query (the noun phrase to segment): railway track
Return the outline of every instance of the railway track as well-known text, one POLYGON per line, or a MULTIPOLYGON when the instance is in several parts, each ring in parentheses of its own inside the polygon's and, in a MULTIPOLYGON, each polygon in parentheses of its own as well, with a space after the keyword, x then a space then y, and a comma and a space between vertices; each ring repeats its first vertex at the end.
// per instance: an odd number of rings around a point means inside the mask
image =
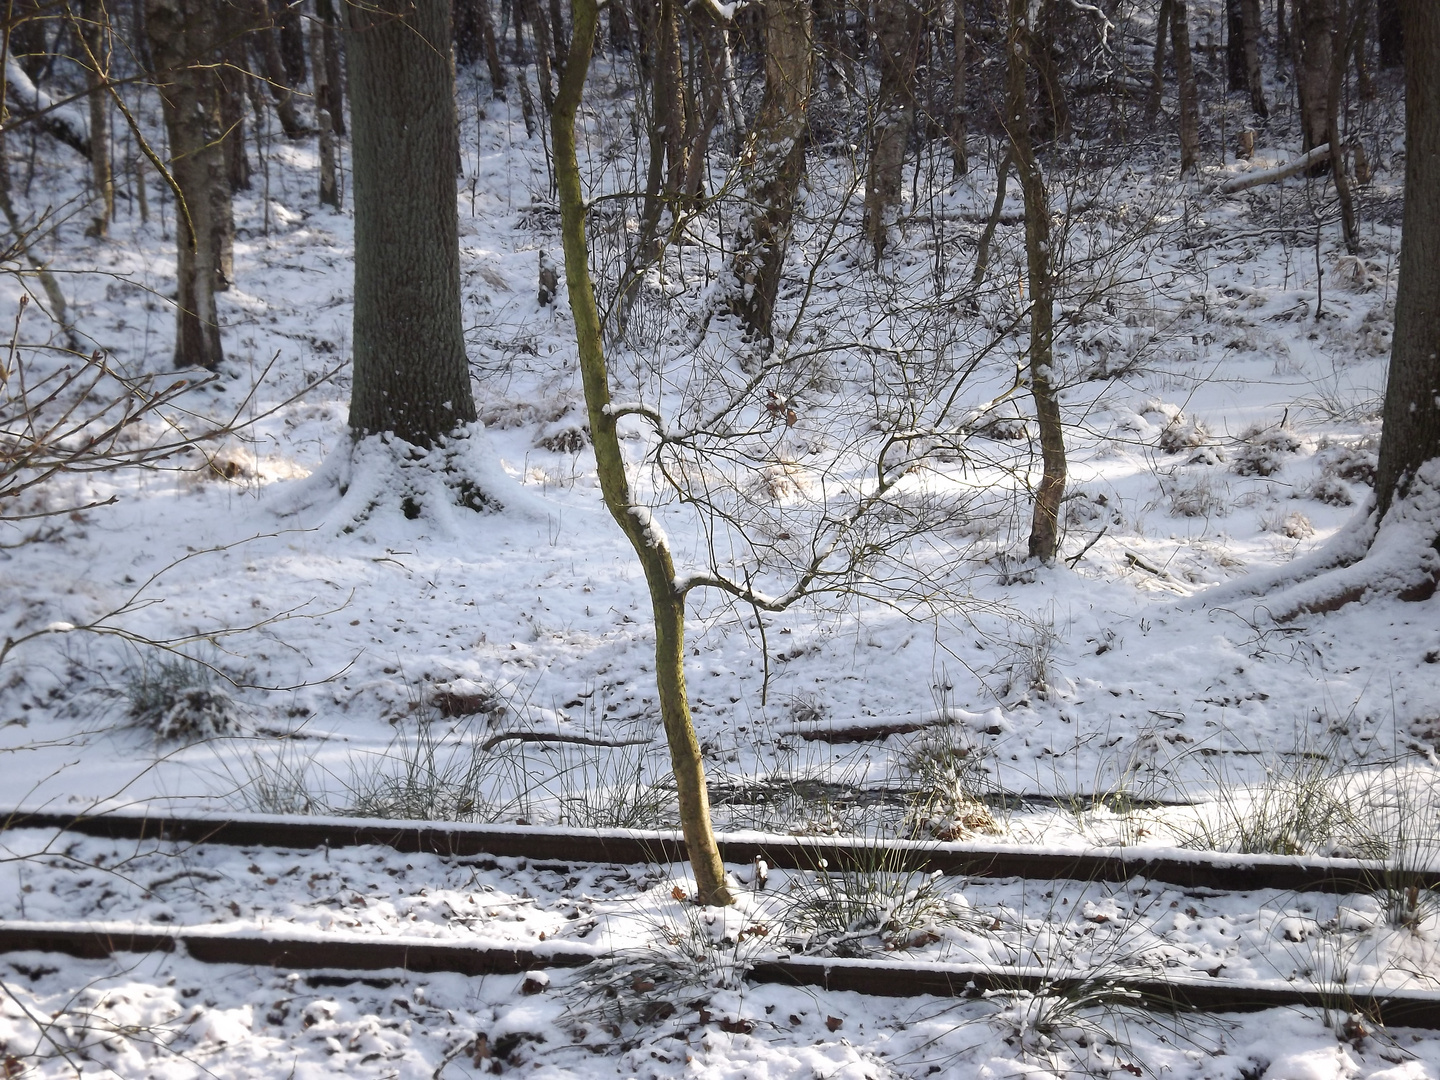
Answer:
MULTIPOLYGON (((1372 1023, 1440 1030, 1440 990, 1381 990, 1337 982, 1197 978, 1194 973, 1113 975, 900 960, 898 952, 881 959, 837 959, 776 953, 749 966, 747 981, 815 987, 893 997, 927 995, 962 998, 1000 994, 1087 993, 1149 1009, 1235 1012, 1304 1006, 1360 1014, 1372 1023)), ((1211 893, 1270 889, 1348 893, 1395 885, 1394 871, 1374 862, 1111 849, 1079 853, 1046 853, 992 844, 942 844, 734 835, 720 841, 727 863, 747 863, 761 857, 774 867, 883 869, 988 878, 1127 882, 1139 878, 1211 893)), ((307 971, 329 983, 376 980, 378 973, 518 974, 538 969, 584 968, 611 953, 583 942, 540 942, 524 948, 421 938, 363 936, 321 932, 287 934, 121 923, 72 923, 0 921, 0 953, 43 952, 98 959, 124 954, 180 952, 199 962, 307 971)), ((670 832, 594 831, 322 819, 300 821, 264 818, 158 817, 133 814, 67 815, 15 812, 0 815, 0 829, 44 829, 110 839, 299 850, 369 845, 448 856, 525 859, 534 865, 679 862, 685 857, 679 836, 670 832)), ((1403 887, 1419 890, 1440 886, 1440 873, 1409 873, 1403 887)))

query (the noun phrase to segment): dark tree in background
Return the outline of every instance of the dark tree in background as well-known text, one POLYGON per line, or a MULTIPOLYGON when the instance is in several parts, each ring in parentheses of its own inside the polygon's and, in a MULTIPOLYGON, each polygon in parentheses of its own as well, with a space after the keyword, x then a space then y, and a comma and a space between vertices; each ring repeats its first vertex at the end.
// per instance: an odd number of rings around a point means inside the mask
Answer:
POLYGON ((347 51, 351 104, 355 248, 354 379, 349 425, 356 435, 387 432, 425 448, 477 417, 462 332, 455 167, 458 146, 449 0, 358 0, 347 4, 347 51))
POLYGON ((737 234, 734 267, 736 291, 731 303, 752 339, 762 342, 770 337, 798 189, 805 174, 806 112, 814 71, 813 20, 809 0, 768 0, 765 8, 766 78, 764 98, 742 160, 747 174, 745 192, 747 206, 737 234))
POLYGON ((229 260, 233 245, 231 193, 223 145, 224 129, 221 117, 221 84, 212 55, 219 39, 220 20, 217 0, 146 0, 146 25, 169 138, 169 169, 181 197, 177 202, 177 327, 175 366, 214 369, 223 359, 215 293, 229 287, 229 260))

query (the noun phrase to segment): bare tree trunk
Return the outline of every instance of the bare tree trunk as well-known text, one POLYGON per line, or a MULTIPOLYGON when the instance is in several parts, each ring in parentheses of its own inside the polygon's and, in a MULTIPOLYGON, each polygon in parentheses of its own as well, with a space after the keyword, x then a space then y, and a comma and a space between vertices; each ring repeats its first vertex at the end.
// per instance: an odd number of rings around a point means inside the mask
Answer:
POLYGON ((1440 357, 1435 346, 1440 337, 1440 263, 1434 255, 1440 248, 1440 7, 1429 0, 1401 0, 1405 49, 1406 109, 1405 191, 1399 283, 1396 298, 1395 327, 1383 415, 1383 427, 1375 485, 1377 522, 1415 486, 1420 467, 1440 457, 1440 357))
MULTIPOLYGON (((550 27, 539 0, 527 0, 523 9, 529 16, 535 38, 535 59, 541 102, 545 115, 549 116, 554 100, 551 59, 554 53, 553 43, 550 36, 550 27)), ((517 19, 521 9, 517 6, 517 19)))
POLYGON ((558 76, 563 76, 565 56, 568 52, 568 42, 560 0, 549 0, 550 36, 554 49, 552 56, 554 68, 558 76))
POLYGON ((316 0, 316 16, 310 23, 309 41, 311 53, 310 68, 313 73, 318 133, 319 181, 319 202, 339 211, 341 205, 337 173, 335 135, 331 115, 327 107, 330 97, 327 81, 328 66, 326 62, 324 26, 318 11, 318 0, 316 0))
POLYGON ((501 59, 489 0, 474 0, 477 12, 487 68, 490 77, 492 97, 503 98, 507 83, 507 74, 501 59))
POLYGON ((1146 120, 1152 123, 1158 114, 1162 103, 1164 66, 1167 39, 1169 32, 1169 22, 1172 16, 1172 0, 1161 0, 1157 15, 1157 28, 1153 54, 1151 86, 1146 106, 1146 120))
POLYGON ((1007 188, 1008 175, 1013 164, 1013 150, 1008 144, 996 172, 996 189, 991 211, 977 246, 976 264, 972 276, 972 285, 980 285, 984 280, 988 267, 990 249, 1003 209, 1007 188))
POLYGON ((866 232, 877 266, 885 254, 889 227, 901 197, 905 151, 914 125, 915 107, 914 84, 921 32, 921 20, 917 11, 907 0, 878 0, 878 44, 880 77, 869 159, 864 209, 866 232))
POLYGON ((1170 0, 1170 23, 1179 97, 1179 135, 1181 151, 1180 173, 1184 175, 1198 168, 1199 139, 1198 95, 1191 53, 1186 0, 1170 0))
POLYGON ((476 418, 461 318, 457 211, 454 166, 459 154, 448 0, 354 0, 347 4, 355 217, 354 385, 348 422, 355 435, 388 432, 413 445, 428 447, 476 418))
POLYGON ((1009 0, 1006 39, 1005 110, 1004 124, 1025 204, 1025 229, 1030 301, 1029 377, 1036 408, 1042 455, 1042 477, 1036 496, 1029 542, 1029 555, 1047 563, 1054 561, 1059 547, 1059 510, 1066 480, 1066 461, 1060 411, 1053 375, 1053 287, 1050 257, 1050 209, 1043 175, 1030 141, 1031 112, 1026 85, 1026 74, 1032 42, 1028 0, 1009 0))
POLYGON ((952 0, 952 31, 953 47, 951 138, 955 177, 964 176, 969 172, 967 146, 968 128, 967 85, 967 31, 965 7, 965 0, 952 0))
POLYGON ((305 138, 306 133, 295 111, 292 88, 281 53, 277 31, 266 0, 251 0, 251 17, 254 28, 254 42, 263 60, 265 76, 283 132, 289 139, 305 138))
POLYGON ((251 76, 245 36, 250 28, 249 14, 243 7, 227 1, 220 6, 220 63, 217 73, 219 84, 221 121, 225 134, 223 144, 227 178, 232 192, 249 189, 251 185, 251 167, 245 144, 246 93, 251 76))
POLYGON ((334 4, 337 0, 317 0, 321 20, 323 24, 325 55, 325 81, 326 99, 323 105, 330 116, 331 127, 336 136, 343 137, 346 133, 344 114, 344 86, 343 39, 339 31, 339 22, 334 4))
POLYGON ((805 172, 805 119, 814 75, 813 30, 809 0, 768 0, 765 11, 766 73, 765 95, 740 166, 746 175, 743 218, 737 232, 733 266, 735 294, 730 301, 752 341, 768 342, 772 335, 774 310, 788 246, 796 194, 805 172))
MULTIPOLYGON (((1296 73, 1303 147, 1306 151, 1329 142, 1328 91, 1331 68, 1331 40, 1334 21, 1332 0, 1297 0, 1293 31, 1298 37, 1296 49, 1297 65, 1296 73)), ((1321 174, 1330 166, 1328 161, 1315 167, 1311 175, 1321 174)))
POLYGON ((1384 68, 1400 67, 1404 61, 1404 39, 1399 0, 1377 0, 1377 39, 1380 65, 1384 68))
POLYGON ((109 116, 110 100, 107 85, 110 74, 112 28, 102 0, 83 0, 81 8, 81 32, 84 42, 86 76, 89 108, 89 134, 91 177, 98 204, 88 234, 97 237, 107 236, 110 222, 114 216, 114 182, 109 141, 109 116))
POLYGON ((589 254, 585 231, 585 203, 577 158, 574 127, 593 46, 598 13, 594 0, 574 0, 571 50, 551 120, 561 212, 567 287, 575 322, 580 365, 601 491, 608 510, 631 544, 644 571, 655 621, 656 680, 661 716, 668 743, 682 827, 696 881, 696 902, 707 905, 724 905, 733 902, 711 824, 703 760, 689 707, 684 668, 685 594, 677 588, 674 562, 662 531, 650 523, 648 509, 634 501, 617 430, 618 417, 612 407, 607 367, 588 263, 589 254))
POLYGON ((1242 50, 1246 73, 1246 80, 1250 96, 1252 112, 1262 119, 1268 118, 1269 113, 1264 93, 1260 46, 1261 21, 1260 0, 1239 0, 1241 18, 1242 50))
POLYGON ((654 75, 655 109, 654 118, 665 149, 666 170, 666 195, 677 207, 685 194, 685 181, 689 174, 688 161, 689 140, 687 136, 684 94, 685 90, 680 45, 678 14, 675 0, 659 0, 655 29, 655 66, 654 75))
POLYGON ((1353 255, 1358 254, 1360 249, 1358 225, 1341 136, 1340 114, 1349 59, 1352 53, 1352 38, 1363 29, 1364 3, 1359 3, 1352 9, 1352 0, 1336 0, 1330 53, 1331 65, 1328 77, 1326 126, 1331 142, 1331 174, 1334 181, 1341 210, 1342 231, 1347 252, 1353 255))
POLYGON ((452 18, 456 64, 461 67, 466 67, 476 62, 483 53, 483 37, 480 27, 478 0, 452 0, 452 18))
POLYGON ((278 12, 272 7, 277 33, 278 43, 288 86, 293 87, 303 86, 307 81, 306 46, 304 29, 298 5, 289 0, 278 0, 278 12))
POLYGON ((610 46, 613 50, 629 52, 634 48, 633 30, 623 0, 617 0, 606 5, 610 46))
POLYGON ((1226 80, 1227 90, 1231 92, 1248 89, 1246 60, 1244 48, 1245 38, 1243 25, 1242 0, 1225 0, 1226 62, 1226 80))
POLYGON ((1054 0, 1040 0, 1037 25, 1031 28, 1030 62, 1037 74, 1038 106, 1033 115, 1034 129, 1033 137, 1043 142, 1069 138, 1071 131, 1071 124, 1063 79, 1054 59, 1054 34, 1057 7, 1054 0))
POLYGON ((215 293, 229 283, 223 259, 227 236, 233 237, 229 186, 221 143, 220 88, 214 65, 208 62, 218 42, 218 16, 215 0, 147 0, 146 24, 169 137, 170 169, 183 198, 177 202, 177 326, 175 366, 215 369, 223 360, 215 293))

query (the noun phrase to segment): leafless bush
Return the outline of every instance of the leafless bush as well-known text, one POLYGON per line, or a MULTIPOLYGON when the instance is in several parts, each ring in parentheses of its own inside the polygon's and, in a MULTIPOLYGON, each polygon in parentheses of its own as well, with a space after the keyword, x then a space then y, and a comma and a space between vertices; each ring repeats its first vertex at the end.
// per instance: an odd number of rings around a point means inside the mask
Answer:
POLYGON ((130 468, 186 468, 224 477, 233 471, 216 457, 220 442, 280 409, 331 376, 330 371, 282 403, 247 417, 267 370, 227 417, 216 419, 190 409, 181 401, 187 393, 214 380, 183 375, 128 375, 116 369, 98 350, 89 356, 22 343, 21 329, 29 298, 22 295, 8 346, 0 357, 0 521, 14 525, 54 517, 115 502, 116 496, 93 498, 57 490, 62 477, 80 478, 130 468))

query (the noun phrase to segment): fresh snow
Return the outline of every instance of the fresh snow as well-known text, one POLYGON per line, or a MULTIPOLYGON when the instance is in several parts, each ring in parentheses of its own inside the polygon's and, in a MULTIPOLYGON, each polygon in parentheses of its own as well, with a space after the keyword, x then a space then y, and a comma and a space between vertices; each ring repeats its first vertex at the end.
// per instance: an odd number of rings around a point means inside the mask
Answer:
MULTIPOLYGON (((1295 843, 1344 857, 1378 834, 1417 861, 1431 856, 1440 685, 1440 600, 1404 604, 1378 591, 1332 614, 1276 623, 1270 613, 1314 598, 1298 571, 1357 543, 1393 318, 1401 157, 1387 150, 1363 214, 1366 256, 1345 256, 1334 224, 1316 234, 1299 178, 1226 199, 1175 181, 1166 155, 1147 148, 1110 181, 1154 217, 1149 236, 1109 249, 1111 224, 1073 237, 1104 300, 1062 296, 1059 356, 1071 467, 1061 560, 1045 569, 1024 560, 1029 401, 1013 394, 1015 340, 982 362, 951 419, 964 450, 905 480, 905 497, 949 508, 929 531, 884 554, 860 589, 766 616, 701 589, 692 592, 686 676, 721 824, 838 832, 896 830, 926 764, 973 764, 972 792, 1011 796, 989 812, 1000 841, 1071 850, 1100 843, 1184 843, 1263 816, 1266 779, 1307 776, 1355 814, 1295 843), (862 726, 909 728, 873 741, 846 741, 862 726)), ((476 799, 442 807, 456 816, 545 825, 665 825, 672 808, 656 707, 648 595, 634 554, 599 500, 568 309, 535 301, 536 251, 559 255, 542 143, 465 75, 459 208, 467 339, 482 423, 425 457, 402 459, 376 439, 352 447, 347 431, 352 219, 317 206, 313 143, 269 143, 269 180, 237 198, 236 286, 220 299, 227 362, 217 382, 186 394, 172 421, 274 411, 197 458, 56 483, 53 504, 114 503, 12 528, 0 557, 5 636, 19 641, 0 675, 0 766, 6 803, 69 812, 101 806, 212 812, 393 809, 405 754, 451 776, 477 767, 476 799), (170 642, 216 670, 212 738, 163 742, 128 713, 168 660, 144 640, 170 642), (503 509, 481 515, 455 504, 455 477, 465 477, 503 509), (502 737, 474 760, 459 740, 502 737)), ((1076 1074, 1409 1080, 1440 1075, 1440 1041, 1304 1011, 1171 1020, 1052 999, 897 1000, 737 983, 731 971, 690 971, 682 1009, 645 1027, 606 1017, 607 995, 568 971, 527 995, 521 978, 387 975, 342 985, 284 971, 208 968, 180 954, 99 960, 0 956, 0 1059, 34 1061, 39 1074, 138 1077, 460 1077, 519 1068, 536 1077, 1044 1077, 1076 1074)), ((4 919, 495 942, 584 941, 635 965, 654 957, 685 972, 684 943, 782 923, 788 900, 819 884, 772 868, 763 893, 735 866, 742 904, 710 921, 673 895, 690 887, 685 866, 566 869, 356 849, 298 852, 107 841, 19 829, 0 835, 4 919)), ((992 194, 993 164, 978 153, 972 177, 927 191, 883 275, 817 228, 853 182, 850 161, 815 158, 791 270, 816 273, 803 372, 776 375, 775 395, 797 418, 778 427, 762 393, 746 400, 732 422, 761 430, 775 454, 735 504, 757 515, 750 537, 715 525, 668 492, 649 462, 657 425, 621 421, 640 525, 672 546, 684 582, 717 568, 765 595, 784 595, 821 493, 866 491, 867 409, 903 401, 882 358, 933 351, 937 369, 955 370, 1017 302, 1008 284, 976 314, 906 314, 905 297, 931 295, 937 258, 961 281, 992 194)), ((1193 895, 1165 885, 940 881, 934 939, 901 951, 904 958, 1435 988, 1436 910, 1429 899, 1397 926, 1383 896, 1193 895)), ((110 241, 84 240, 82 213, 62 215, 43 254, 60 275, 78 331, 128 372, 167 372, 173 330, 174 216, 153 184, 148 227, 125 198, 110 241)), ((738 384, 726 325, 698 347, 686 319, 709 298, 703 247, 689 244, 644 290, 631 345, 610 349, 616 397, 662 410, 666 432, 705 431, 722 392, 738 384)), ((61 150, 39 154, 22 213, 80 205, 77 161, 61 150)), ((1402 585, 1435 508, 1424 502, 1380 529, 1375 550, 1402 585)), ((604 150, 619 124, 600 90, 589 101, 589 183, 617 191, 634 183, 604 150)), ((998 277, 1015 265, 1020 229, 1002 224, 991 263, 998 277)), ((59 339, 32 306, 20 341, 59 339)), ((15 310, 21 278, 0 279, 0 304, 15 310)), ((1256 149, 1256 166, 1295 155, 1289 145, 1256 149)), ((1205 184, 1240 172, 1231 161, 1207 169, 1205 184)), ((776 938, 743 937, 756 956, 776 938)))

